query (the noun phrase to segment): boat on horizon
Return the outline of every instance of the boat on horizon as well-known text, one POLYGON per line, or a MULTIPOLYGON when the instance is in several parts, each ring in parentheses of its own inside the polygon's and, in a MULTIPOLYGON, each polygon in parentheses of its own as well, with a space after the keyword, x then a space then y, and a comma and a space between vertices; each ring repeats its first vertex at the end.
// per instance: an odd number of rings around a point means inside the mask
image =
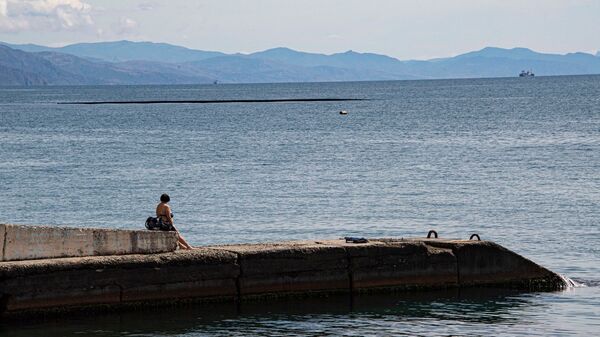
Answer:
POLYGON ((524 70, 523 69, 519 75, 519 77, 533 77, 536 75, 530 70, 526 71, 524 70))

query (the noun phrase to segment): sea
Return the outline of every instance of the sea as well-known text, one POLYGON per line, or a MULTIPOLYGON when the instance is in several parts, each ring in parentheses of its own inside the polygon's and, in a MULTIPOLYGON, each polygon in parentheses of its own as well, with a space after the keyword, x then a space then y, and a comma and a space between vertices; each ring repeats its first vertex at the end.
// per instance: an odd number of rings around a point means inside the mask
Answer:
POLYGON ((467 238, 475 232, 575 281, 576 285, 563 291, 522 293, 463 290, 292 299, 240 304, 196 304, 131 311, 87 314, 37 320, 0 322, 0 336, 513 336, 600 336, 600 76, 562 76, 556 77, 326 83, 163 86, 0 87, 0 223, 135 229, 143 229, 146 218, 152 216, 161 193, 169 193, 176 226, 192 245, 356 237, 424 237, 432 228, 443 238, 467 238), (84 105, 59 103, 89 101, 223 100, 287 98, 355 98, 361 101, 193 104, 189 103, 84 105))

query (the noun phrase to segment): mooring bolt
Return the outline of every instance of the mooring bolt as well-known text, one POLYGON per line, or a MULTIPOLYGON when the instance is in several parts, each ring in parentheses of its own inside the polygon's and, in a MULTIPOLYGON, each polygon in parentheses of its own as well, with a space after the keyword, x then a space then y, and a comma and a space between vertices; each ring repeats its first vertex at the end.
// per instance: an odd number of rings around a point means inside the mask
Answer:
POLYGON ((481 240, 478 234, 472 234, 469 239, 469 240, 473 240, 473 238, 477 238, 477 241, 481 241, 481 240))
POLYGON ((430 230, 427 235, 427 238, 431 238, 432 233, 437 240, 438 236, 438 235, 436 231, 434 230, 430 230))

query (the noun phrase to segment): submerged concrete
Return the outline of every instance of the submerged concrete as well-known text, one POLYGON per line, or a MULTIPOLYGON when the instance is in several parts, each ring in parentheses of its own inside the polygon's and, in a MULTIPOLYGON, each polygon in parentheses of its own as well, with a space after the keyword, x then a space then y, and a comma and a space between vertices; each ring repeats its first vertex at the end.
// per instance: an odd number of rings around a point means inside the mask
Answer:
POLYGON ((135 305, 143 303, 185 301, 236 301, 262 297, 357 292, 492 286, 525 290, 557 290, 565 286, 560 276, 492 242, 430 239, 373 239, 369 243, 359 244, 347 243, 342 240, 309 241, 213 246, 186 251, 147 255, 102 256, 7 262, 0 263, 0 310, 7 314, 86 307, 135 305))
POLYGON ((147 254, 176 251, 177 246, 177 235, 173 232, 150 231, 144 230, 124 230, 89 228, 80 228, 49 226, 35 226, 0 224, 0 261, 12 261, 69 257, 97 256, 102 255, 147 254))

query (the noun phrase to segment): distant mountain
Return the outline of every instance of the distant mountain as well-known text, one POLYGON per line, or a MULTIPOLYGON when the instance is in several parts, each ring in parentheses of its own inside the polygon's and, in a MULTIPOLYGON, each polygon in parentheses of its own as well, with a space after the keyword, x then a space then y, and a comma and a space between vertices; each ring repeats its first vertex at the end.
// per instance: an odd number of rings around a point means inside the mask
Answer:
POLYGON ((184 47, 176 46, 164 43, 141 42, 121 41, 115 41, 113 42, 85 43, 73 44, 58 48, 53 48, 30 44, 17 45, 11 44, 4 44, 12 48, 30 52, 51 51, 65 53, 85 58, 97 59, 112 62, 119 62, 137 60, 172 63, 178 63, 202 60, 213 57, 225 55, 224 53, 209 51, 192 50, 184 47))
POLYGON ((392 74, 403 75, 408 70, 402 62, 394 58, 388 56, 370 53, 359 53, 351 51, 329 55, 300 52, 285 48, 276 48, 251 54, 248 57, 262 59, 273 60, 284 63, 308 67, 323 66, 353 69, 374 70, 392 74))
POLYGON ((0 45, 0 67, 2 71, 0 73, 0 84, 7 85, 54 85, 79 84, 83 82, 83 79, 71 73, 67 72, 38 55, 13 49, 0 45))
POLYGON ((276 48, 249 54, 228 54, 195 50, 161 43, 119 41, 113 42, 75 44, 59 48, 53 48, 29 44, 21 45, 0 44, 0 85, 113 84, 193 84, 218 82, 226 83, 303 82, 459 78, 494 77, 515 77, 522 70, 531 70, 537 75, 555 75, 600 74, 600 57, 584 53, 572 53, 563 55, 539 53, 525 48, 506 49, 490 47, 452 57, 420 61, 403 61, 384 55, 350 51, 330 55, 297 51, 287 48, 276 48))
POLYGON ((203 76, 199 74, 177 69, 177 66, 147 61, 114 63, 99 61, 92 61, 64 53, 49 52, 29 53, 0 45, 0 85, 82 85, 105 84, 185 84, 212 83, 214 79, 203 76))
POLYGON ((424 61, 401 61, 384 55, 350 52, 328 55, 298 52, 285 48, 277 48, 249 55, 250 57, 274 60, 286 64, 316 66, 323 65, 355 69, 375 70, 397 78, 459 78, 482 77, 509 77, 516 76, 522 69, 530 69, 539 75, 600 74, 600 59, 590 54, 580 53, 575 53, 563 55, 538 53, 529 49, 523 48, 504 49, 488 47, 481 50, 467 53, 454 57, 424 61))
POLYGON ((518 48, 506 49, 494 47, 487 47, 477 51, 470 52, 456 56, 454 59, 462 59, 479 57, 496 58, 502 58, 514 60, 539 59, 556 59, 561 57, 561 55, 547 54, 538 53, 526 48, 518 48))
POLYGON ((38 45, 32 44, 11 44, 3 42, 0 42, 0 45, 3 45, 13 49, 19 50, 27 52, 35 52, 50 51, 54 51, 60 48, 55 48, 38 45))
POLYGON ((411 77, 400 76, 379 71, 352 67, 336 67, 325 64, 310 66, 306 63, 294 64, 281 62, 277 60, 256 57, 252 55, 228 55, 185 64, 194 70, 211 76, 224 83, 273 82, 306 82, 329 81, 354 81, 377 80, 411 79, 411 77))
POLYGON ((197 73, 191 73, 180 69, 175 65, 164 63, 145 61, 131 61, 115 63, 100 61, 92 61, 67 54, 52 52, 41 52, 36 54, 61 69, 82 79, 82 84, 185 84, 212 83, 214 79, 203 76, 197 73))
POLYGON ((520 70, 531 69, 538 75, 565 75, 600 74, 600 59, 590 54, 582 53, 572 53, 564 55, 539 53, 525 48, 506 49, 489 47, 478 51, 464 54, 429 64, 422 65, 422 74, 432 77, 455 77, 459 78, 470 77, 506 77, 515 76, 520 70))

